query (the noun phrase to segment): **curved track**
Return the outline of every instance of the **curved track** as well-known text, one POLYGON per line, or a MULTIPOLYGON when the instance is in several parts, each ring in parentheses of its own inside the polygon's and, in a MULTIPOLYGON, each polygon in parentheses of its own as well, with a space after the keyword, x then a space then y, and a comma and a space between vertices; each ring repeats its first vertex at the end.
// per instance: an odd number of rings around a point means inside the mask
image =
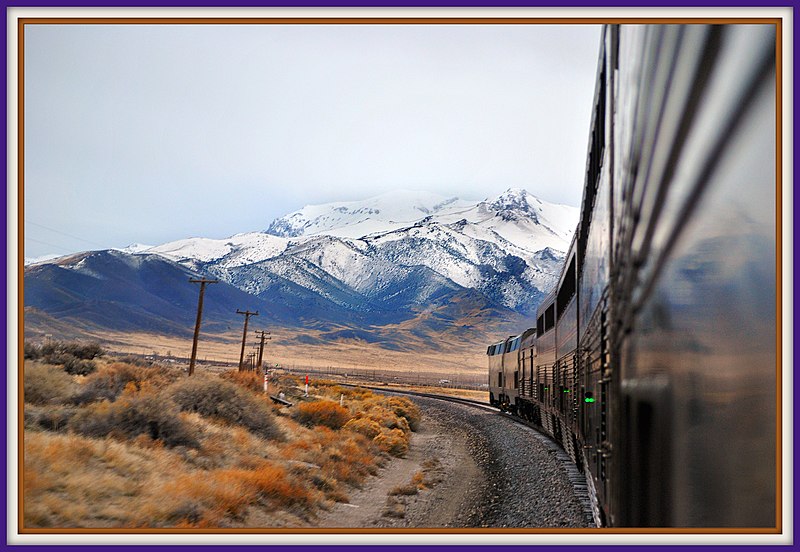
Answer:
POLYGON ((510 421, 531 428, 537 440, 554 453, 561 467, 565 471, 573 490, 575 496, 582 506, 585 519, 592 525, 599 526, 598 519, 595 514, 597 499, 592 496, 584 474, 580 472, 567 453, 554 441, 529 422, 501 410, 484 402, 463 398, 429 393, 351 384, 341 384, 345 387, 359 387, 378 392, 422 397, 441 401, 461 404, 480 409, 497 413, 510 421))

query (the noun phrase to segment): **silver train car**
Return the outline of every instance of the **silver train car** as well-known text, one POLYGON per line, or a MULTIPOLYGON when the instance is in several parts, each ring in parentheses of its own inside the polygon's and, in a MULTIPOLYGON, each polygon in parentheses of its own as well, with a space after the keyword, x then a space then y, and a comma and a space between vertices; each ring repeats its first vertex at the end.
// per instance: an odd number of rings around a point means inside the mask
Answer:
POLYGON ((489 348, 491 402, 533 422, 560 443, 586 475, 598 524, 625 527, 733 527, 766 528, 778 526, 778 351, 776 128, 776 29, 774 25, 691 25, 605 26, 600 51, 580 219, 555 290, 538 306, 536 327, 489 348), (515 352, 509 344, 520 340, 515 352))

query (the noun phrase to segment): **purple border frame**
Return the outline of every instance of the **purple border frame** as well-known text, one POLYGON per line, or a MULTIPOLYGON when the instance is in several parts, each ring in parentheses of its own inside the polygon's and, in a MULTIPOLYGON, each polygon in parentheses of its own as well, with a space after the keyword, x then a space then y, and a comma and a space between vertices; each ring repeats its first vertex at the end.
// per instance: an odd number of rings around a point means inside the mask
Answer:
POLYGON ((149 0, 77 0, 73 2, 62 0, 3 0, 2 5, 6 7, 223 7, 227 8, 244 7, 489 7, 493 8, 512 7, 553 7, 557 8, 604 7, 780 7, 795 6, 797 0, 769 0, 762 2, 751 0, 658 0, 651 1, 641 0, 570 0, 566 2, 559 2, 555 0, 500 0, 495 3, 485 0, 434 0, 430 1, 418 0, 340 0, 336 1, 316 0, 306 0, 294 2, 286 0, 237 0, 227 3, 217 0, 169 0, 165 1, 149 0))
MULTIPOLYGON (((536 7, 578 8, 587 7, 681 7, 694 8, 717 7, 792 7, 793 18, 797 20, 799 0, 768 0, 762 3, 755 0, 569 0, 563 3, 556 0, 500 0, 495 3, 485 0, 435 0, 428 2, 421 0, 302 0, 295 2, 284 0, 236 0, 226 3, 220 0, 79 0, 0 0, 3 12, 0 36, 3 47, 2 65, 3 75, 7 76, 7 9, 15 7, 223 7, 228 8, 249 7, 536 7)), ((4 227, 2 249, 6 263, 2 278, 6 292, 2 299, 6 314, 0 324, 5 331, 6 339, 2 348, 6 359, 8 352, 8 231, 8 180, 2 199, 4 227)), ((800 203, 796 195, 798 177, 792 183, 792 207, 790 225, 792 229, 792 282, 784 282, 784 288, 793 290, 797 265, 794 245, 799 235, 793 224, 793 215, 800 203)), ((358 550, 384 549, 424 551, 429 550, 455 550, 463 546, 361 545, 358 550)), ((290 550, 294 552, 325 550, 346 551, 352 546, 279 545, 267 547, 272 550, 290 550)), ((784 98, 784 105, 794 105, 798 94, 797 61, 800 57, 800 48, 795 40, 792 45, 793 98, 784 98)), ((572 552, 589 548, 575 545, 560 546, 556 545, 534 546, 514 546, 515 550, 530 549, 572 552)), ((196 545, 150 546, 142 545, 114 547, 129 550, 141 550, 194 549, 196 545)), ((800 121, 800 114, 794 109, 791 132, 793 147, 793 159, 800 157, 800 147, 794 139, 794 130, 800 121)), ((6 477, 3 481, 4 496, 8 498, 8 449, 2 461, 6 477)), ((1 138, 6 148, 6 155, 2 160, 3 175, 8 173, 7 133, 1 138)), ((784 550, 794 546, 746 546, 747 549, 784 550)), ((695 546, 659 546, 660 551, 693 549, 695 546)), ((56 546, 24 546, 25 551, 51 550, 56 546)), ((501 546, 470 546, 470 550, 498 550, 501 546)), ((793 396, 800 396, 800 384, 797 377, 793 383, 793 396)), ((598 546, 590 548, 605 551, 617 550, 618 546, 598 546)), ((8 112, 2 109, 3 127, 8 131, 8 112)), ((707 545, 702 550, 723 550, 728 546, 707 545)), ((2 92, 3 106, 7 105, 8 81, 2 92)), ((2 503, 3 524, 7 522, 7 502, 2 503)), ((793 326, 793 312, 799 301, 793 293, 791 318, 793 326)), ((793 442, 794 462, 792 473, 796 471, 797 445, 793 442)), ((7 541, 0 545, 1 550, 23 548, 9 545, 7 541)), ((795 477, 792 490, 792 503, 799 487, 795 477)), ((792 527, 783 530, 792 530, 796 525, 798 514, 796 509, 793 513, 792 527)), ((656 545, 632 545, 624 548, 635 550, 656 545)), ((3 443, 7 443, 7 426, 2 424, 3 443)), ((82 550, 84 546, 58 546, 58 548, 82 550)), ((203 548, 226 549, 234 546, 214 545, 203 548)), ((792 326, 793 338, 800 337, 800 332, 792 326)), ((2 389, 7 398, 7 381, 3 380, 2 389)), ((797 425, 797 417, 792 421, 797 425)))

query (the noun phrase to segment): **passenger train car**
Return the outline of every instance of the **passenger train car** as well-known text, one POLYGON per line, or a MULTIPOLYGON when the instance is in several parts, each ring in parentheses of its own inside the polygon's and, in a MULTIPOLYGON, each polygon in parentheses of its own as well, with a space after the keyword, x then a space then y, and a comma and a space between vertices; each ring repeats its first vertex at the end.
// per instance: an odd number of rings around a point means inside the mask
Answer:
POLYGON ((538 306, 536 327, 488 347, 491 402, 532 422, 560 443, 586 475, 598 524, 613 526, 713 527, 776 527, 778 490, 777 420, 778 357, 776 126, 776 25, 606 25, 600 51, 580 219, 555 290, 538 306))

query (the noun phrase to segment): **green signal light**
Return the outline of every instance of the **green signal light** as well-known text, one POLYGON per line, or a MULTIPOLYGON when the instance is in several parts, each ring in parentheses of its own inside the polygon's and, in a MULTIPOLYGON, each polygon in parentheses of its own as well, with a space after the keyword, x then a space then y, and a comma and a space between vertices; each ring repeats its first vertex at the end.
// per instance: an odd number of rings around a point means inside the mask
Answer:
POLYGON ((591 397, 588 397, 583 400, 587 403, 594 403, 595 401, 595 399, 591 397))
POLYGON ((544 390, 548 390, 549 388, 548 387, 544 387, 544 390))
POLYGON ((570 391, 571 390, 566 389, 562 391, 565 393, 569 393, 570 391))

